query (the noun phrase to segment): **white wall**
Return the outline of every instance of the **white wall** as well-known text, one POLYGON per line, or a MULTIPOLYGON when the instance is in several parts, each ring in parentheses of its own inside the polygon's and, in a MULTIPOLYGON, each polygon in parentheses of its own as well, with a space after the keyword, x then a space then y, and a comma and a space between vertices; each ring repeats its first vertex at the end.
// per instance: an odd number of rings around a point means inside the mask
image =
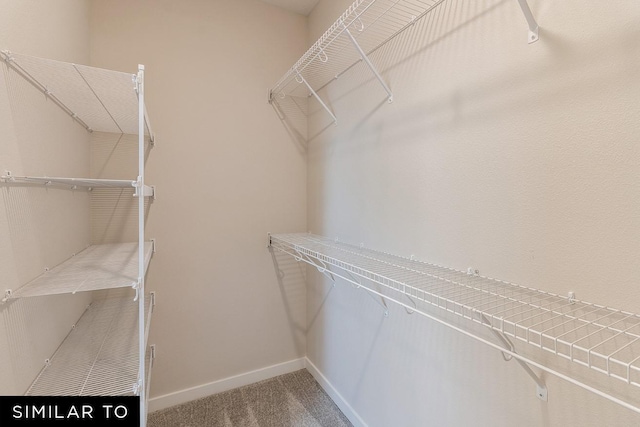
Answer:
MULTIPOLYGON (((573 290, 579 299, 635 312, 639 312, 640 200, 640 57, 638 53, 640 6, 634 2, 595 3, 591 2, 531 0, 530 5, 542 28, 540 42, 526 44, 527 25, 516 1, 481 1, 449 0, 410 30, 372 56, 394 93, 394 104, 387 105, 385 92, 361 64, 320 92, 336 114, 340 124, 320 131, 327 118, 321 112, 310 117, 309 135, 320 134, 309 142, 308 219, 310 231, 377 249, 460 269, 473 266, 485 275, 564 295, 573 290)), ((389 319, 383 317, 381 308, 363 293, 344 283, 332 290, 316 272, 308 294, 308 357, 370 426, 400 426, 571 426, 638 425, 640 416, 545 374, 550 402, 536 400, 534 384, 515 363, 504 363, 499 353, 447 329, 393 306, 389 319)), ((314 40, 349 6, 351 0, 322 0, 310 17, 310 40, 314 40)), ((637 389, 578 368, 571 374, 588 381, 602 382, 608 391, 638 403, 637 389)), ((568 368, 549 355, 537 355, 559 369, 568 368)))
MULTIPOLYGON (((4 295, 5 289, 15 289, 42 273, 45 267, 55 266, 89 244, 89 199, 87 191, 0 184, 0 292, 4 295)), ((87 176, 89 171, 89 138, 88 133, 33 87, 2 63, 0 69, 0 171, 10 170, 14 175, 87 176)), ((23 394, 76 321, 90 300, 90 294, 80 294, 73 296, 41 297, 14 301, 0 305, 0 395, 23 394)), ((33 0, 0 0, 0 49, 59 60, 87 63, 89 58, 88 2, 84 0, 60 0, 52 3, 33 0)))
POLYGON ((257 1, 190 0, 178 2, 166 0, 96 0, 91 3, 91 61, 94 66, 134 71, 139 62, 146 66, 146 101, 157 138, 157 147, 151 151, 147 165, 147 182, 157 186, 157 200, 152 203, 148 218, 148 236, 157 238, 158 246, 147 277, 147 287, 158 292, 151 337, 158 350, 153 373, 151 398, 161 396, 304 356, 305 340, 306 294, 300 271, 294 269, 280 284, 266 245, 267 233, 306 229, 306 153, 292 143, 267 100, 267 90, 306 48, 306 18, 257 1))

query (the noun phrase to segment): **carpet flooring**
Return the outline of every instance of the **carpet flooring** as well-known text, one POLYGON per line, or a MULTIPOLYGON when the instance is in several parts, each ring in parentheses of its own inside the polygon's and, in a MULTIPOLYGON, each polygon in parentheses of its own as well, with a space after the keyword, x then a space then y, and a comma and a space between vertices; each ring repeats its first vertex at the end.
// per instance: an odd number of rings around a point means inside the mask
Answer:
POLYGON ((353 426, 310 374, 305 369, 197 400, 149 414, 147 427, 326 427, 345 427, 353 426))

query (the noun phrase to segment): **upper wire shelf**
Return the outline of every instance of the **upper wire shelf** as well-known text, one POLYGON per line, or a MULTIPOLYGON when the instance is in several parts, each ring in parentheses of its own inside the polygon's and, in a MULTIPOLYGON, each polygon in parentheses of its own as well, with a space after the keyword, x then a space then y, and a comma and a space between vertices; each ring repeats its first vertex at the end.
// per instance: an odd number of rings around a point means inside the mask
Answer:
MULTIPOLYGON (((32 384, 25 395, 41 395, 106 396, 135 395, 139 394, 138 386, 139 372, 138 329, 138 304, 125 297, 106 297, 95 301, 90 305, 32 384)), ((145 328, 147 332, 154 306, 154 296, 152 292, 145 300, 145 328)), ((153 351, 146 350, 145 366, 151 365, 153 351)), ((148 332, 145 336, 145 344, 148 339, 148 332)))
MULTIPOLYGON (((0 52, 0 57, 7 65, 44 94, 77 122, 90 132, 96 131, 126 134, 138 134, 138 111, 139 111, 137 74, 126 73, 19 54, 4 50, 0 52)), ((153 144, 154 136, 145 107, 144 111, 145 133, 153 144)))
MULTIPOLYGON (((391 91, 368 57, 374 52, 398 35, 415 24, 446 0, 356 0, 327 30, 278 81, 269 91, 269 101, 278 103, 288 97, 293 97, 295 103, 299 109, 305 110, 304 103, 296 100, 314 96, 335 122, 337 119, 331 110, 316 93, 360 62, 365 62, 386 91, 390 102, 394 99, 391 91)), ((537 41, 539 28, 526 0, 518 1, 529 27, 529 43, 537 41)))
MULTIPOLYGON (((440 320, 416 306, 416 302, 421 302, 483 325, 505 336, 510 337, 640 388, 640 315, 582 301, 494 279, 346 244, 310 234, 280 234, 270 236, 270 246, 312 265, 331 277, 337 276, 364 289, 453 328, 503 351, 503 348, 440 320), (379 289, 371 284, 382 286, 385 292, 379 289)), ((512 349, 508 353, 520 360, 549 372, 639 413, 640 408, 557 372, 542 364, 521 356, 512 349)))

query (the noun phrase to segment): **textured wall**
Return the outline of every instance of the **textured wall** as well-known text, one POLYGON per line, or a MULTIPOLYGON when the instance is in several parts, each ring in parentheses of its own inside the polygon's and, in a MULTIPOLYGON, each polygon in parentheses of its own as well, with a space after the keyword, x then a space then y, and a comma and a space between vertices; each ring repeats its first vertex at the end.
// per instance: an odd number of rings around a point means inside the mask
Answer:
MULTIPOLYGON (((257 1, 244 1, 93 0, 91 16, 91 65, 133 71, 139 62, 146 66, 146 99, 158 146, 151 151, 147 165, 147 183, 158 186, 157 200, 152 203, 148 217, 148 236, 157 238, 158 246, 147 277, 147 287, 157 291, 157 304, 152 327, 151 341, 157 343, 158 353, 153 373, 151 398, 172 393, 303 356, 305 352, 305 290, 303 281, 278 281, 266 243, 267 233, 306 229, 306 160, 304 151, 291 142, 266 98, 267 90, 306 47, 306 18, 257 1)), ((103 233, 94 227, 94 239, 103 233)))
MULTIPOLYGON (((337 116, 340 124, 323 129, 326 119, 321 112, 312 115, 309 124, 308 214, 310 231, 354 243, 459 269, 477 268, 483 274, 563 295, 573 290, 579 299, 636 312, 640 306, 639 277, 640 233, 640 120, 640 57, 638 53, 640 6, 632 1, 603 4, 567 1, 530 0, 530 5, 542 28, 540 42, 526 44, 526 23, 516 1, 482 1, 450 0, 371 57, 394 92, 394 102, 387 105, 385 92, 361 63, 320 92, 337 116)), ((331 289, 314 273, 315 285, 308 290, 310 329, 308 337, 308 356, 370 426, 442 426, 637 425, 640 416, 545 374, 549 389, 549 403, 537 401, 533 382, 513 363, 503 363, 500 354, 440 326, 394 307, 386 320, 379 306, 348 284, 331 289)), ((315 40, 351 2, 346 0, 323 0, 310 16, 310 40, 315 40)), ((602 380, 606 389, 638 403, 636 388, 602 380)), ((599 382, 599 376, 575 368, 571 375, 599 382)), ((567 368, 548 355, 538 355, 559 368, 567 368)))
MULTIPOLYGON (((45 267, 53 267, 85 247, 90 242, 89 197, 85 190, 72 191, 54 187, 9 185, 1 183, 0 189, 0 292, 4 294, 5 289, 15 289, 42 273, 45 267)), ((0 69, 0 171, 10 170, 14 175, 89 176, 89 136, 85 131, 38 91, 2 63, 0 69)), ((72 296, 41 297, 14 301, 0 306, 0 394, 13 395, 24 393, 44 365, 44 360, 52 355, 91 299, 88 293, 72 296)), ((0 48, 19 53, 87 64, 89 59, 88 1, 81 0, 62 0, 54 2, 0 0, 0 48)))

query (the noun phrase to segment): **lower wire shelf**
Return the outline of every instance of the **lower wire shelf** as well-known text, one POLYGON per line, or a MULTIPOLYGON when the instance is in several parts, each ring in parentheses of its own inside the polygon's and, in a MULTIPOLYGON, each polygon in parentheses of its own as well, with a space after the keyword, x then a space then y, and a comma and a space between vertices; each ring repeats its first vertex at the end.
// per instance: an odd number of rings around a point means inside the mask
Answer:
MULTIPOLYGON (((136 387, 140 377, 138 343, 138 302, 131 297, 105 297, 95 301, 88 307, 74 327, 28 389, 25 395, 42 396, 105 396, 136 395, 136 387)), ((145 299, 145 318, 148 326, 150 322, 154 303, 154 293, 149 293, 145 299)), ((153 350, 147 350, 147 366, 152 366, 153 350)))
POLYGON ((517 354, 508 338, 512 338, 640 388, 640 315, 626 312, 510 283, 339 242, 323 237, 304 233, 269 235, 269 246, 315 267, 321 272, 333 279, 337 277, 434 320, 502 351, 526 363, 539 368, 639 413, 639 407, 561 373, 545 365, 517 354), (445 321, 422 309, 415 303, 426 304, 448 313, 452 313, 489 328, 502 337, 501 341, 509 348, 505 348, 445 321))

